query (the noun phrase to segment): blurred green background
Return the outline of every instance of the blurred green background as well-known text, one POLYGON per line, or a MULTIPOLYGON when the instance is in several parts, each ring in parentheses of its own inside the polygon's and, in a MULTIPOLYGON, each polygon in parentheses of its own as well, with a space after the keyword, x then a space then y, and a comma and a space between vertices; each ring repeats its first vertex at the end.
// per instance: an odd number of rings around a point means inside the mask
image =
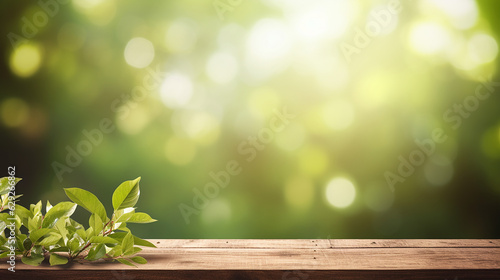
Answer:
MULTIPOLYGON (((122 181, 142 176, 138 208, 160 221, 152 224, 131 226, 138 236, 146 238, 500 238, 500 119, 498 85, 481 86, 484 81, 500 82, 498 72, 499 2, 494 0, 374 1, 299 0, 133 1, 102 0, 44 1, 1 1, 0 94, 1 167, 16 166, 22 205, 49 200, 53 204, 66 199, 63 187, 79 187, 92 191, 111 210, 111 193, 122 181), (432 153, 407 177, 397 173, 401 162, 419 149, 415 141, 431 138, 434 129, 442 129, 448 138, 442 143, 436 143, 432 153), (215 181, 209 174, 222 171, 235 160, 241 170, 224 188, 205 188, 215 181), (280 124, 280 131, 271 130, 277 111, 287 111, 296 117, 280 124), (387 171, 401 177, 392 188, 387 181, 387 171), (478 89, 489 96, 483 100, 474 97, 478 89), (102 121, 112 132, 102 131, 102 121), (193 199, 203 205, 193 205, 193 199)), ((89 214, 80 208, 74 216, 85 225, 89 214)))

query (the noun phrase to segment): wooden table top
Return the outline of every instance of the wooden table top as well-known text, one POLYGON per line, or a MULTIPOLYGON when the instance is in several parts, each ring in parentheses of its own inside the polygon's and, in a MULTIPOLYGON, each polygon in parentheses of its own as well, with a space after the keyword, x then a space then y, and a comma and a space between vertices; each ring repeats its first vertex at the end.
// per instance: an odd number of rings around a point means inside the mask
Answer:
POLYGON ((140 255, 147 259, 148 263, 135 268, 118 263, 103 262, 85 263, 75 263, 62 266, 51 267, 45 263, 37 267, 24 265, 18 260, 15 273, 8 272, 5 260, 0 265, 0 274, 2 279, 25 279, 32 276, 41 279, 61 279, 69 277, 80 279, 214 279, 395 279, 469 279, 500 279, 500 239, 474 239, 458 240, 442 239, 438 240, 398 239, 385 240, 377 239, 370 240, 342 239, 295 239, 291 240, 269 239, 149 239, 159 248, 144 248, 140 255))

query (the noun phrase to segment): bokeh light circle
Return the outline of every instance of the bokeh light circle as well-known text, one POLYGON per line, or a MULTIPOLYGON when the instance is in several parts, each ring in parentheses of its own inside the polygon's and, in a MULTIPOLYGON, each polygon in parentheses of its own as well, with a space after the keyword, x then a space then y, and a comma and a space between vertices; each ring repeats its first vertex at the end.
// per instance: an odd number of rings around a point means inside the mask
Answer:
POLYGON ((130 40, 127 44, 125 48, 124 55, 127 64, 136 68, 144 68, 150 65, 154 58, 155 52, 153 44, 148 40, 144 38, 140 37, 135 37, 130 40))
POLYGON ((328 184, 326 188, 326 197, 328 202, 333 206, 337 208, 345 208, 352 204, 356 196, 356 190, 353 183, 349 180, 343 177, 339 177, 331 180, 328 184))
POLYGON ((172 109, 182 107, 188 104, 193 94, 193 85, 191 81, 188 77, 183 74, 174 72, 167 75, 160 89, 161 98, 164 104, 168 107, 172 109))
POLYGON ((42 58, 41 50, 38 46, 34 44, 30 44, 26 43, 19 46, 15 49, 10 58, 10 67, 13 73, 20 77, 26 78, 33 75, 39 68, 41 64, 42 58))
POLYGON ((0 105, 0 115, 3 122, 5 126, 10 127, 18 127, 24 124, 28 120, 29 114, 29 107, 26 102, 21 99, 17 98, 10 98, 3 101, 0 105))

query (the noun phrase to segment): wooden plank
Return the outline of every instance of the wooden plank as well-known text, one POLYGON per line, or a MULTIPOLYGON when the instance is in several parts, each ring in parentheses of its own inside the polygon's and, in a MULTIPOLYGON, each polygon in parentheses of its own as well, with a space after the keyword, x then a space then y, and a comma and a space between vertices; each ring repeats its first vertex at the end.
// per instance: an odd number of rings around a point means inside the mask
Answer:
POLYGON ((47 271, 25 271, 13 273, 6 278, 2 278, 11 280, 41 279, 53 280, 62 279, 69 280, 93 280, 98 279, 115 280, 178 280, 182 279, 189 280, 211 279, 232 280, 322 280, 399 280, 403 279, 440 280, 461 280, 465 279, 496 280, 500 279, 499 272, 471 270, 446 270, 398 271, 354 271, 350 270, 322 271, 315 270, 305 271, 265 271, 243 270, 201 270, 195 271, 191 270, 171 271, 160 270, 146 273, 139 270, 132 270, 123 271, 119 270, 107 271, 99 271, 88 270, 84 272, 71 270, 47 271))
POLYGON ((328 278, 341 279, 409 279, 456 279, 500 279, 500 240, 330 240, 152 240, 159 248, 144 248, 140 255, 148 259, 148 264, 135 268, 116 263, 102 262, 66 265, 62 267, 51 267, 47 265, 36 267, 24 265, 18 260, 16 267, 16 273, 8 272, 4 260, 0 266, 0 275, 3 280, 5 275, 12 279, 24 279, 35 276, 39 279, 60 279, 71 277, 78 279, 142 279, 320 279, 328 278))
MULTIPOLYGON (((358 248, 346 249, 310 249, 306 250, 288 249, 246 249, 198 248, 190 249, 159 249, 154 251, 146 250, 139 254, 148 260, 148 264, 139 266, 141 270, 215 270, 223 268, 239 270, 307 270, 313 269, 324 270, 407 270, 430 269, 493 269, 500 268, 500 248, 442 248, 438 250, 426 248, 394 248, 362 249, 358 248)), ((116 268, 117 263, 100 262, 96 263, 76 264, 69 268, 76 270, 107 270, 116 268)), ((20 263, 17 269, 22 270, 30 269, 45 270, 64 269, 60 267, 41 266, 35 268, 20 263)), ((131 270, 136 269, 128 266, 122 268, 131 270)))
POLYGON ((435 248, 444 247, 448 248, 453 247, 471 248, 484 247, 488 248, 493 247, 500 247, 500 239, 493 239, 489 240, 481 239, 458 239, 453 240, 441 239, 380 239, 365 239, 361 240, 357 239, 247 239, 243 240, 239 239, 169 239, 167 240, 158 239, 152 240, 158 248, 285 248, 289 249, 294 248, 328 248, 332 247, 339 248, 362 248, 399 247, 403 248, 412 247, 416 247, 435 248))

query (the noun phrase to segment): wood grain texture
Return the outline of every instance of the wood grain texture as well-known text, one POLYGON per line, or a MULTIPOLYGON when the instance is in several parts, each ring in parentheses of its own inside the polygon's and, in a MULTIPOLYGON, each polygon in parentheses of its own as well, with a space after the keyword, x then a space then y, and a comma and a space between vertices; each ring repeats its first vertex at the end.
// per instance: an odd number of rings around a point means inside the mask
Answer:
POLYGON ((18 259, 15 273, 9 272, 5 260, 0 265, 0 279, 27 279, 33 277, 37 279, 62 279, 70 277, 77 279, 119 279, 123 280, 144 279, 287 279, 291 280, 312 279, 457 279, 500 279, 500 240, 470 240, 348 240, 328 239, 306 240, 159 240, 151 240, 158 248, 144 248, 140 255, 147 259, 149 263, 135 268, 116 263, 103 262, 87 263, 76 263, 60 267, 51 267, 46 264, 36 267, 24 265, 18 259))

